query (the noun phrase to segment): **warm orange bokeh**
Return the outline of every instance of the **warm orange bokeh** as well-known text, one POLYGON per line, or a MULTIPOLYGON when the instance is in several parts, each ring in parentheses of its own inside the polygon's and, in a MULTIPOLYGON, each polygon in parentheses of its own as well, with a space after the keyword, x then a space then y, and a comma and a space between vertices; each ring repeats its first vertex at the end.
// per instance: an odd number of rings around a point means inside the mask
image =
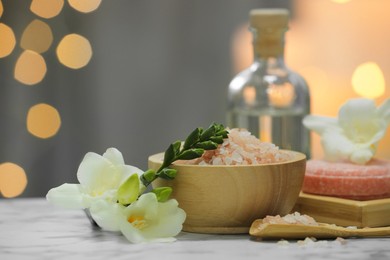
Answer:
POLYGON ((69 5, 76 10, 83 13, 88 13, 96 10, 100 5, 102 0, 68 0, 69 5))
POLYGON ((250 106, 257 105, 255 104, 256 100, 256 88, 253 86, 246 86, 243 90, 243 97, 245 101, 246 104, 250 106))
POLYGON ((352 0, 330 0, 338 4, 344 4, 349 2, 352 0))
MULTIPOLYGON (((35 19, 26 27, 21 36, 19 45, 22 49, 22 52, 16 61, 14 69, 14 78, 18 81, 26 85, 34 85, 40 83, 44 78, 47 72, 46 62, 44 58, 41 54, 49 50, 53 42, 53 34, 49 25, 39 19, 35 19)), ((42 103, 32 106, 29 110, 26 117, 26 127, 28 132, 38 138, 50 138, 57 134, 61 126, 61 118, 57 109, 47 104, 42 103)), ((57 56, 59 61, 64 65, 70 68, 77 69, 84 67, 88 64, 92 56, 92 49, 88 40, 80 35, 74 34, 69 34, 62 39, 57 47, 57 56)), ((5 197, 10 198, 18 196, 25 190, 27 183, 27 177, 23 168, 13 163, 7 162, 0 165, 0 194, 5 197)), ((60 14, 64 5, 64 0, 32 0, 30 6, 30 11, 39 17, 49 19, 54 17, 60 14)), ((12 28, 0 22, 0 58, 6 57, 12 53, 15 48, 16 42, 15 36, 12 28)), ((85 13, 91 12, 97 9, 101 3, 101 0, 69 0, 69 5, 77 11, 85 13)), ((2 0, 0 0, 0 18, 3 14, 3 7, 2 0)))
POLYGON ((32 0, 30 7, 30 10, 35 14, 40 17, 48 19, 56 16, 60 13, 62 9, 64 4, 64 0, 32 0))
POLYGON ((25 171, 19 165, 9 162, 0 164, 0 193, 5 197, 10 198, 18 196, 25 190, 27 183, 27 177, 25 171))
POLYGON ((92 49, 90 44, 88 40, 82 36, 77 34, 69 34, 64 37, 60 42, 57 48, 57 56, 59 60, 63 65, 73 69, 78 69, 86 66, 89 62, 92 56, 92 49))
MULTIPOLYGON (((312 105, 312 113, 328 116, 337 116, 338 108, 349 99, 364 96, 374 98, 377 105, 381 104, 385 99, 390 97, 390 89, 385 83, 390 81, 390 48, 390 35, 385 33, 386 28, 390 28, 390 17, 387 12, 390 8, 390 1, 386 0, 368 1, 370 0, 350 1, 345 4, 337 4, 333 1, 327 0, 294 0, 295 12, 286 41, 286 62, 294 69, 302 73, 310 85, 312 105), (359 72, 360 83, 367 82, 371 83, 370 92, 367 91, 367 86, 364 91, 359 84, 360 92, 356 92, 353 86, 353 75, 358 67, 368 63, 377 65, 379 69, 375 69, 371 66, 359 72), (318 73, 304 73, 306 68, 315 68, 318 73), (376 93, 371 92, 375 87, 376 93), (327 84, 323 82, 324 77, 327 84), (384 85, 385 89, 381 90, 384 85)), ((389 158, 390 152, 390 130, 381 141, 378 148, 377 157, 389 158)), ((321 158, 323 153, 318 136, 313 141, 313 157, 321 158)))
MULTIPOLYGON (((288 66, 302 75, 308 82, 311 93, 311 110, 313 114, 336 117, 341 105, 351 98, 371 95, 375 100, 377 105, 381 104, 385 99, 390 97, 390 87, 386 86, 386 82, 390 82, 390 42, 390 34, 386 34, 386 28, 390 28, 390 17, 387 12, 390 8, 390 1, 386 0, 371 1, 367 0, 352 1, 322 0, 294 0, 294 18, 290 23, 289 30, 286 35, 286 42, 285 59, 288 66), (367 63, 376 64, 380 70, 365 67, 362 73, 359 69, 360 85, 363 80, 372 83, 369 93, 359 85, 359 92, 355 91, 352 84, 353 75, 358 67, 367 63), (372 94, 373 87, 377 88, 372 94), (381 87, 385 86, 382 92, 381 87)), ((251 35, 248 29, 248 24, 243 24, 237 31, 233 40, 234 71, 238 72, 250 65, 253 59, 253 53, 251 45, 251 35)), ((378 148, 377 157, 389 158, 390 152, 390 130, 381 141, 378 148)), ((312 134, 312 154, 314 158, 321 158, 323 153, 319 138, 316 134, 312 134)))
POLYGON ((40 138, 49 138, 55 135, 58 131, 61 125, 61 119, 57 109, 47 104, 42 103, 32 106, 28 112, 27 117, 27 130, 33 135, 40 138))
POLYGON ((51 29, 48 24, 37 19, 35 19, 26 27, 22 35, 20 45, 23 49, 27 50, 31 50, 39 53, 43 53, 49 49, 53 41, 53 37, 51 29))
POLYGON ((0 18, 2 16, 3 12, 3 8, 2 1, 0 0, 0 18))
POLYGON ((25 50, 20 56, 17 61, 15 66, 14 75, 15 79, 26 85, 34 85, 42 81, 46 74, 47 69, 45 60, 41 55, 35 52, 29 50, 25 50))
POLYGON ((12 53, 16 44, 16 41, 14 33, 12 29, 8 26, 2 23, 0 23, 0 58, 6 57, 7 56, 12 53))
POLYGON ((351 82, 354 90, 358 95, 365 97, 374 99, 382 96, 385 91, 385 81, 383 73, 380 68, 376 63, 372 62, 367 62, 358 66, 353 73, 351 82))
POLYGON ((295 96, 295 90, 292 84, 290 83, 285 83, 283 84, 272 84, 268 87, 267 92, 269 102, 271 106, 276 107, 288 107, 294 102, 295 96))

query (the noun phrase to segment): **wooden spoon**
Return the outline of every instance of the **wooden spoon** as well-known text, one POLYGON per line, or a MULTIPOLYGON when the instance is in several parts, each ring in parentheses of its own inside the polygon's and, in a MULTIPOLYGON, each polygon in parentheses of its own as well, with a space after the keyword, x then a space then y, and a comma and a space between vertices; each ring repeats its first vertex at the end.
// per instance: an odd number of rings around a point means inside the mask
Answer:
POLYGON ((345 238, 350 237, 390 237, 390 227, 364 228, 358 228, 360 229, 342 227, 328 224, 321 223, 317 226, 310 225, 296 224, 271 224, 267 223, 263 224, 262 219, 258 219, 253 222, 249 231, 250 235, 261 238, 276 239, 299 239, 308 237, 323 238, 334 238, 341 237, 345 238))

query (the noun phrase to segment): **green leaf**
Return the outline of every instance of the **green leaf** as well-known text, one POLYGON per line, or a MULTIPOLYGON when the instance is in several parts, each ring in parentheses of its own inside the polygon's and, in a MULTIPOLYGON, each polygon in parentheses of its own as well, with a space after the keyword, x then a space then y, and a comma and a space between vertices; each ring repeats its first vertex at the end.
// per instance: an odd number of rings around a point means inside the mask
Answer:
POLYGON ((180 154, 177 159, 180 160, 189 160, 194 159, 200 157, 204 153, 204 149, 200 148, 195 148, 184 151, 180 154))
POLYGON ((183 149, 186 150, 193 146, 194 144, 198 142, 201 134, 202 130, 201 128, 195 128, 191 133, 186 139, 184 143, 183 149))
POLYGON ((213 150, 217 148, 218 146, 218 144, 213 142, 214 141, 203 141, 205 142, 198 143, 194 146, 197 148, 201 148, 205 150, 213 150))
POLYGON ((175 156, 179 154, 180 153, 181 141, 177 141, 172 144, 173 145, 173 149, 175 154, 175 156))
POLYGON ((228 131, 226 130, 222 130, 215 133, 217 134, 214 135, 218 136, 222 136, 223 138, 227 138, 228 136, 228 131))
POLYGON ((214 123, 215 127, 217 133, 221 131, 225 130, 225 126, 222 124, 220 124, 214 123))
POLYGON ((176 175, 176 170, 167 168, 175 161, 178 160, 189 160, 201 157, 205 150, 212 150, 217 148, 219 144, 223 144, 223 139, 228 137, 228 132, 222 124, 213 123, 205 130, 200 127, 193 130, 188 136, 184 142, 177 141, 169 145, 164 154, 163 162, 159 169, 155 172, 151 172, 147 171, 139 178, 146 187, 150 184, 158 177, 166 179, 173 179, 176 175))
POLYGON ((156 172, 154 170, 150 169, 146 171, 141 175, 141 178, 140 178, 144 185, 146 186, 152 182, 156 177, 156 172))
POLYGON ((175 161, 178 154, 180 153, 181 141, 177 141, 173 143, 169 145, 169 146, 165 152, 164 155, 163 164, 162 166, 163 168, 168 166, 173 162, 175 161))
POLYGON ((172 192, 172 188, 170 187, 160 187, 153 189, 151 192, 155 193, 158 201, 160 202, 164 202, 168 200, 172 192))
POLYGON ((159 173, 158 171, 157 176, 163 179, 171 180, 175 178, 177 174, 177 170, 175 169, 167 168, 162 169, 159 173))
POLYGON ((227 138, 228 136, 228 132, 225 127, 221 124, 219 124, 216 128, 216 132, 215 136, 222 136, 223 138, 227 138))
POLYGON ((223 134, 220 135, 224 138, 228 138, 228 131, 224 131, 223 134))
POLYGON ((168 148, 167 149, 164 154, 163 165, 165 167, 170 165, 174 160, 176 155, 175 153, 175 149, 173 144, 170 144, 168 148))
POLYGON ((210 127, 205 130, 200 137, 200 141, 204 141, 209 140, 210 137, 214 135, 215 135, 215 125, 213 124, 211 125, 210 126, 210 127))
POLYGON ((133 203, 132 202, 136 201, 139 195, 139 186, 140 186, 138 174, 133 174, 120 186, 117 192, 119 204, 126 205, 133 203))
POLYGON ((210 137, 210 140, 214 142, 214 143, 221 144, 223 143, 223 137, 221 136, 212 136, 214 137, 210 137))

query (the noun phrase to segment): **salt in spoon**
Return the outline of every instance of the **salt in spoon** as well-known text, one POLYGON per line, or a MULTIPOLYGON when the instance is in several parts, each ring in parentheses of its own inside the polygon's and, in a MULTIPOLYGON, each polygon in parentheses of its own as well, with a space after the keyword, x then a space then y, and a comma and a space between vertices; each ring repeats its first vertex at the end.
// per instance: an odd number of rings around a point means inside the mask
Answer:
POLYGON ((341 237, 345 238, 352 237, 390 237, 390 227, 362 228, 341 227, 334 225, 322 223, 318 223, 318 225, 289 224, 277 224, 263 223, 261 218, 252 223, 249 233, 255 237, 271 239, 299 239, 308 237, 323 238, 334 238, 341 237))

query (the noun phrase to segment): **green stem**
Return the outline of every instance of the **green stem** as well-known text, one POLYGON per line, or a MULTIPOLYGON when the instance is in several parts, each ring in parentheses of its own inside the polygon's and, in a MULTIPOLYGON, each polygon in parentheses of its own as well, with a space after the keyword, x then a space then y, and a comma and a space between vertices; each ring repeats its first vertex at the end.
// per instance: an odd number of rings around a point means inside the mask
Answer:
POLYGON ((162 164, 153 177, 148 180, 145 178, 141 178, 142 182, 147 188, 152 182, 163 174, 167 178, 173 178, 172 173, 162 172, 163 170, 167 168, 175 161, 179 159, 189 160, 190 159, 194 159, 200 157, 203 153, 205 149, 210 150, 210 144, 214 144, 211 149, 222 143, 223 138, 227 138, 227 132, 223 125, 213 123, 209 128, 204 131, 200 128, 195 129, 187 138, 184 143, 184 146, 180 147, 180 142, 178 141, 170 145, 164 156, 164 160, 162 164), (171 155, 166 157, 167 153, 171 155), (206 144, 205 143, 209 142, 211 143, 206 144), (166 162, 166 158, 168 159, 166 162))

